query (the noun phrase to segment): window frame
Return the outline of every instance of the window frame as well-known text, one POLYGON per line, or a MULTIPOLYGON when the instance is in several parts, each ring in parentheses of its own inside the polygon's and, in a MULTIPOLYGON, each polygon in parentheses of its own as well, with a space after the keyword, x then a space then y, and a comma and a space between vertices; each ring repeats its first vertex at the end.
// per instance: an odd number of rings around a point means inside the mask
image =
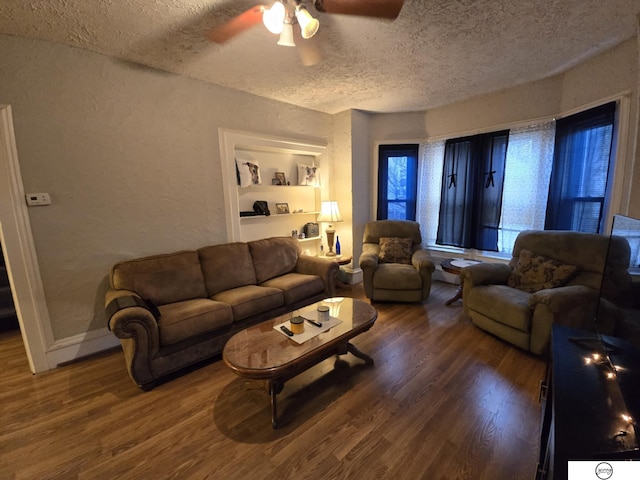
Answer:
POLYGON ((376 210, 376 220, 383 220, 388 219, 389 203, 402 203, 406 205, 406 220, 416 221, 417 205, 417 189, 419 154, 419 143, 404 143, 400 144, 379 144, 378 149, 377 195, 376 210), (394 157, 407 157, 412 159, 412 164, 407 169, 407 198, 404 200, 388 200, 388 165, 389 159, 394 157))

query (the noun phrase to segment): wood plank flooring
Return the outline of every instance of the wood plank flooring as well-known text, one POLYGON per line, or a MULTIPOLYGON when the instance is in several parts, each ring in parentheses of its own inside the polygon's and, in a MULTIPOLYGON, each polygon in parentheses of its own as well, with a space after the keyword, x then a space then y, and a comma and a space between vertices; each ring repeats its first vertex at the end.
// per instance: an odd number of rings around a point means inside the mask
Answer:
MULTIPOLYGON (((428 302, 415 305, 375 303, 380 315, 373 329, 353 339, 353 343, 376 360, 372 367, 350 355, 329 359, 287 383, 279 399, 282 428, 271 429, 269 399, 263 384, 236 377, 220 359, 147 392, 140 391, 128 377, 121 351, 112 351, 35 376, 30 374, 19 334, 0 335, 0 479, 381 479, 461 479, 480 480, 533 479, 537 458, 540 412, 537 389, 544 374, 545 361, 507 344, 476 328, 464 317, 460 301, 447 308, 443 303, 455 293, 455 286, 435 282, 428 302)), ((363 298, 361 285, 351 290, 340 290, 340 294, 363 298)))

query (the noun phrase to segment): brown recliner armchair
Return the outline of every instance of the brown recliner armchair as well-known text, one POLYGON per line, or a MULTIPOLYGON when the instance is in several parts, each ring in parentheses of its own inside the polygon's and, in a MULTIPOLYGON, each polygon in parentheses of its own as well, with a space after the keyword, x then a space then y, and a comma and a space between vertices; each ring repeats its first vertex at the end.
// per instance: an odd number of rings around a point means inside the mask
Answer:
POLYGON ((432 274, 435 269, 435 265, 428 251, 421 248, 422 241, 419 224, 411 221, 387 220, 367 222, 363 237, 363 251, 358 262, 363 272, 363 283, 366 296, 373 301, 418 302, 425 300, 429 297, 431 288, 432 274), (390 239, 390 241, 384 240, 381 245, 381 239, 390 239))
MULTIPOLYGON (((517 236, 509 264, 493 263, 482 263, 463 268, 460 277, 463 288, 463 305, 465 313, 475 325, 519 347, 537 354, 545 354, 548 350, 552 325, 556 323, 581 328, 587 328, 593 325, 609 242, 609 236, 568 231, 523 231, 517 236), (549 264, 536 269, 542 276, 544 281, 531 288, 534 283, 523 281, 522 273, 532 279, 534 275, 530 258, 540 257, 555 260, 556 266, 549 264), (558 268, 566 270, 565 278, 557 280, 563 275, 554 273, 558 268)), ((616 279, 627 278, 626 267, 629 262, 629 245, 623 237, 612 237, 611 248, 618 260, 610 262, 609 267, 619 265, 620 272, 606 270, 609 288, 615 288, 616 279)))

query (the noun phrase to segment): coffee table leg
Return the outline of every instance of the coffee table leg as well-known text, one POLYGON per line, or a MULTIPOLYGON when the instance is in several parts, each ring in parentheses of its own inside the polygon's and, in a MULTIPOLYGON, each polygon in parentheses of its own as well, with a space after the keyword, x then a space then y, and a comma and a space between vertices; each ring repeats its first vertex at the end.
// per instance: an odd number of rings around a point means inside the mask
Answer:
POLYGON ((276 380, 269 380, 269 389, 271 398, 272 416, 272 425, 273 429, 278 429, 277 420, 277 394, 281 392, 283 388, 283 382, 276 380))
POLYGON ((347 344, 347 351, 349 352, 358 358, 364 360, 366 364, 373 364, 374 362, 373 358, 359 350, 356 346, 349 342, 347 344))

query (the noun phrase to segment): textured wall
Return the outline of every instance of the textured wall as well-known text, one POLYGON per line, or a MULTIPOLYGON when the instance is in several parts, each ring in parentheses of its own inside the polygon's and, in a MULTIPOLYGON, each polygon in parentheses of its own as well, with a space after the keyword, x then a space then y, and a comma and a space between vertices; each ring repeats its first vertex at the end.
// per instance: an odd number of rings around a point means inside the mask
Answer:
POLYGON ((55 340, 104 327, 103 303, 107 272, 114 261, 227 241, 217 128, 221 127, 298 138, 330 138, 331 116, 169 74, 129 65, 98 54, 56 44, 0 35, 0 103, 12 104, 18 152, 25 192, 49 192, 52 206, 30 208, 29 213, 55 340))

